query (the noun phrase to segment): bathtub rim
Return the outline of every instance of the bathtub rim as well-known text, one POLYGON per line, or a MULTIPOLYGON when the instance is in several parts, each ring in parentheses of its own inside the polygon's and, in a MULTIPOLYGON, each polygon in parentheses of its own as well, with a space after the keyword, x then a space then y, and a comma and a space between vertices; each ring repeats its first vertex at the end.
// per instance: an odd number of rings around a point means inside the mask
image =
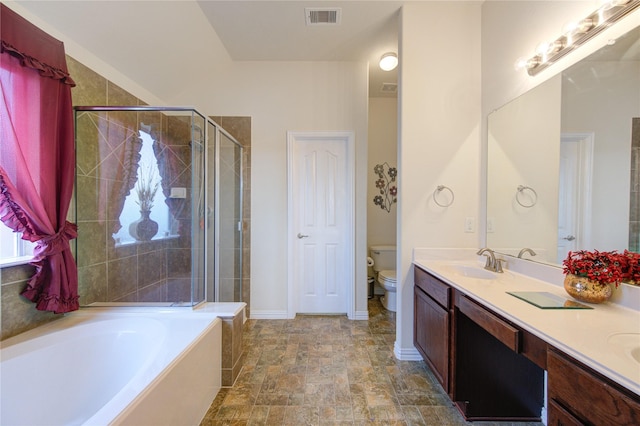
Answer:
MULTIPOLYGON (((216 327, 222 327, 222 321, 220 317, 212 313, 201 312, 196 314, 192 309, 187 310, 171 308, 143 307, 103 307, 85 308, 63 315, 59 319, 4 340, 0 344, 0 354, 5 355, 5 349, 11 360, 14 356, 13 352, 24 350, 19 345, 23 344, 25 349, 30 349, 38 338, 44 337, 48 338, 59 332, 65 332, 76 326, 82 326, 96 324, 113 319, 134 318, 158 318, 162 321, 170 321, 174 319, 183 319, 195 321, 200 324, 198 330, 179 341, 179 347, 173 348, 162 362, 156 362, 141 375, 137 372, 128 383, 100 409, 85 419, 83 424, 111 424, 119 418, 144 395, 147 390, 159 381, 166 372, 171 370, 185 353, 189 352, 207 334, 216 327), (136 389, 135 395, 131 396, 131 387, 136 389), (139 381, 132 384, 135 379, 139 381)), ((219 374, 221 366, 216 366, 219 374)), ((0 357, 0 361, 5 359, 4 355, 0 357)), ((221 345, 217 350, 222 351, 221 345)))

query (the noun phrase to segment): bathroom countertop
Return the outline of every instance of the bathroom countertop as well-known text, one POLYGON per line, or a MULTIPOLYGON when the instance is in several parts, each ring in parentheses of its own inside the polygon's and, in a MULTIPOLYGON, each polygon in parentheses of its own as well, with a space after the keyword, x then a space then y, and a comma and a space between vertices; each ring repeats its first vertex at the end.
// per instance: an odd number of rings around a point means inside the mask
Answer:
MULTIPOLYGON (((476 260, 436 260, 424 258, 414 253, 414 264, 433 274, 478 302, 571 356, 640 396, 640 362, 633 360, 629 349, 609 342, 612 336, 631 333, 637 337, 635 345, 640 341, 640 311, 634 310, 616 303, 608 302, 597 305, 588 305, 594 309, 542 309, 508 294, 507 292, 522 291, 547 292, 571 300, 573 299, 564 291, 562 283, 551 283, 509 270, 501 274, 495 274, 496 278, 488 280, 466 276, 453 265, 473 266, 482 270, 484 263, 476 260)), ((640 288, 638 292, 632 291, 633 297, 640 297, 640 288)))

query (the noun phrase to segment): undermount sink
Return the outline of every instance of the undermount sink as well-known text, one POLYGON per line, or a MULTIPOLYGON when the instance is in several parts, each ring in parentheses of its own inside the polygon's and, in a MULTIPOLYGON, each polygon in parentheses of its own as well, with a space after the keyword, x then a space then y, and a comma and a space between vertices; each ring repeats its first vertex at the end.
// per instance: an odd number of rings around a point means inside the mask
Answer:
POLYGON ((491 272, 479 267, 467 265, 453 265, 452 267, 455 272, 466 277, 487 280, 491 280, 496 279, 496 275, 491 272))
POLYGON ((608 339, 609 344, 616 353, 634 361, 640 365, 640 333, 631 333, 618 333, 610 335, 608 339))

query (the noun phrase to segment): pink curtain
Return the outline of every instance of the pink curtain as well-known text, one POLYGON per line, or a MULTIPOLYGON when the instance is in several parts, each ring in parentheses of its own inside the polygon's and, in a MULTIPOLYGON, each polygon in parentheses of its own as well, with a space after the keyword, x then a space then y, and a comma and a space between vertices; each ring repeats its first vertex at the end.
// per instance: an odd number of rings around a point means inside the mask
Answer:
POLYGON ((75 161, 71 88, 74 84, 67 71, 63 44, 40 30, 0 3, 0 90, 0 220, 16 232, 21 232, 23 239, 37 243, 32 264, 37 268, 22 295, 35 303, 38 310, 62 313, 78 309, 77 270, 68 242, 77 236, 76 226, 66 220, 73 189, 75 161))

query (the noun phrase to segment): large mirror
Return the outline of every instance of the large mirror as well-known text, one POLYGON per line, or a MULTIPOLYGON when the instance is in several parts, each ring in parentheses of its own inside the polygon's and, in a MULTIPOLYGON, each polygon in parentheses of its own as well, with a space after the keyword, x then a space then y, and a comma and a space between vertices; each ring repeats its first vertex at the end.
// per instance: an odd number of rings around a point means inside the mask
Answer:
POLYGON ((559 265, 570 250, 640 250, 640 26, 554 77, 494 112, 488 118, 487 245, 504 254, 517 256, 523 248, 531 248, 536 256, 524 252, 523 257, 536 261, 559 265))

